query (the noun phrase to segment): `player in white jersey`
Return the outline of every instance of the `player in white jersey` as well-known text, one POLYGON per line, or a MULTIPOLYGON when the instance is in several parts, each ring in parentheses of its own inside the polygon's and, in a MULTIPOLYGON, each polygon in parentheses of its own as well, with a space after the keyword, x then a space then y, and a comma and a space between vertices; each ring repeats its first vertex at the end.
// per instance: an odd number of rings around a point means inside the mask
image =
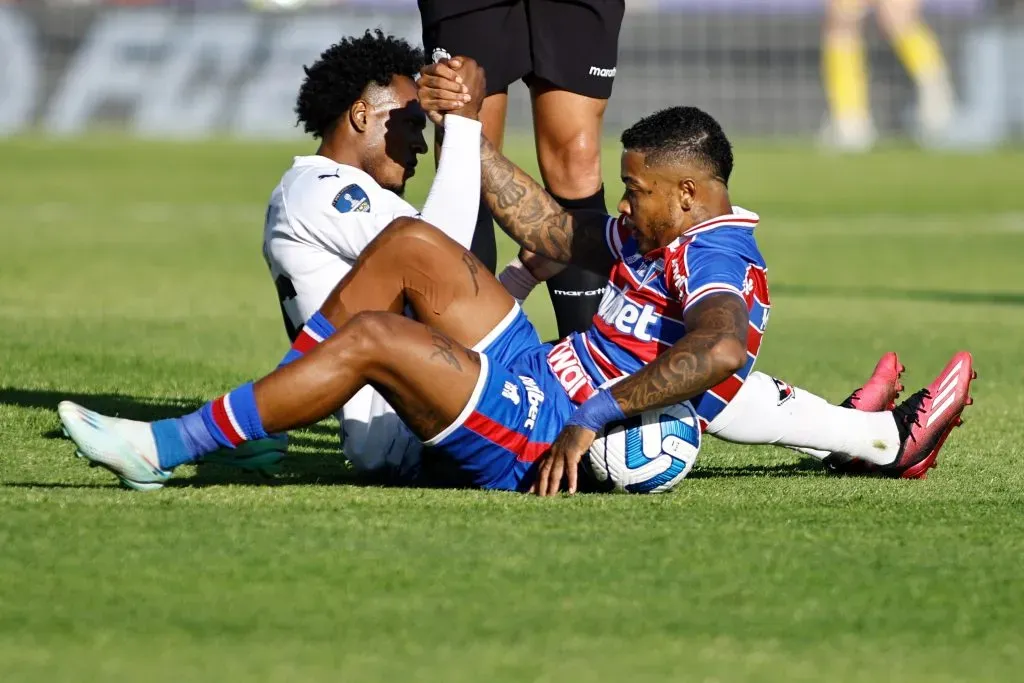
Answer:
MULTIPOLYGON (((395 218, 422 216, 466 248, 470 246, 477 218, 477 203, 464 198, 479 196, 480 171, 479 156, 480 123, 476 120, 484 78, 464 85, 469 110, 448 118, 437 177, 421 212, 402 198, 406 181, 414 174, 418 156, 429 151, 422 133, 427 120, 418 103, 414 77, 423 63, 422 53, 403 41, 378 32, 345 39, 325 51, 307 71, 295 106, 299 122, 321 144, 314 155, 296 157, 271 195, 265 223, 263 252, 277 291, 288 336, 292 343, 335 285, 348 273, 365 247, 395 218)), ((360 472, 387 469, 403 477, 418 465, 421 446, 378 392, 367 385, 338 412, 346 456, 360 472)))

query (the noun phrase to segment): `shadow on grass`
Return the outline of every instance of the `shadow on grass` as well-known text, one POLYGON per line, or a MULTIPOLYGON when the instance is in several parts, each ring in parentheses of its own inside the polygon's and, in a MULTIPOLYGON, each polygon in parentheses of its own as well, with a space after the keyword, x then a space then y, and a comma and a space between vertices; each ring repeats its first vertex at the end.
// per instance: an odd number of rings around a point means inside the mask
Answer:
POLYGON ((883 300, 902 300, 958 304, 983 304, 1017 306, 1024 306, 1024 293, 1006 292, 978 292, 939 290, 924 290, 863 286, 852 287, 809 285, 800 285, 777 283, 772 285, 772 295, 815 297, 835 297, 883 300))
MULTIPOLYGON (((432 489, 472 488, 470 482, 447 458, 426 456, 422 476, 413 483, 387 475, 365 475, 352 470, 338 450, 336 427, 329 423, 321 423, 310 428, 290 433, 289 455, 281 464, 282 470, 272 477, 214 463, 200 463, 193 476, 173 478, 166 483, 168 488, 199 488, 228 485, 258 486, 345 485, 375 487, 409 486, 432 489)), ((70 400, 105 414, 131 419, 148 421, 175 416, 197 409, 204 401, 198 398, 142 397, 108 393, 93 394, 0 387, 0 404, 53 411, 55 427, 43 433, 44 438, 66 440, 56 423, 56 404, 63 400, 70 400)), ((822 470, 819 464, 809 459, 790 464, 701 467, 690 474, 690 478, 790 477, 819 476, 822 470)), ((83 483, 8 482, 0 486, 15 488, 71 488, 94 489, 104 488, 103 484, 83 483)))
POLYGON ((695 468, 687 478, 692 479, 703 479, 759 477, 774 478, 810 477, 824 475, 824 469, 820 463, 812 459, 808 458, 794 463, 765 465, 753 465, 695 468))

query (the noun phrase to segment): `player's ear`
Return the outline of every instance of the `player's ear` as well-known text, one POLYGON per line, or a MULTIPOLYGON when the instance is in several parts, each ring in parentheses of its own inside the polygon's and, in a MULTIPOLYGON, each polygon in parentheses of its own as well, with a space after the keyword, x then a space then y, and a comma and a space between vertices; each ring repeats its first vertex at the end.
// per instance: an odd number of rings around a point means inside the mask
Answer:
POLYGON ((695 180, 691 177, 684 177, 679 181, 677 189, 678 199, 681 208, 685 211, 691 210, 695 202, 696 186, 695 180))
POLYGON ((355 101, 349 109, 348 114, 350 124, 356 132, 363 133, 367 128, 368 124, 369 108, 367 103, 364 100, 360 99, 355 101))

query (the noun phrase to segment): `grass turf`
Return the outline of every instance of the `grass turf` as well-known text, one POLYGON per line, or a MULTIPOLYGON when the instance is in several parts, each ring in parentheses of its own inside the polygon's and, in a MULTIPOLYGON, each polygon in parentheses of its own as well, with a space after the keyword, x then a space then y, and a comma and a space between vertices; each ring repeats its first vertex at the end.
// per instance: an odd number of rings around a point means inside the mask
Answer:
MULTIPOLYGON (((863 379, 882 350, 897 349, 909 367, 908 388, 924 385, 959 347, 973 350, 981 374, 967 426, 953 434, 937 469, 924 483, 831 478, 785 451, 708 442, 692 477, 671 494, 651 497, 589 496, 543 501, 513 494, 364 487, 352 483, 334 449, 330 426, 299 433, 294 458, 273 486, 232 472, 186 468, 164 492, 137 495, 118 489, 107 472, 88 469, 58 432, 55 402, 69 396, 104 411, 146 419, 178 412, 274 366, 286 345, 273 290, 259 252, 265 197, 296 147, 280 145, 124 143, 111 139, 66 143, 26 139, 0 143, 0 327, 0 656, 4 680, 517 681, 533 680, 906 681, 1014 680, 1024 665, 1024 594, 1020 587, 1024 537, 1019 340, 1024 332, 1024 202, 1019 191, 1020 152, 960 157, 891 149, 859 158, 827 158, 799 148, 739 145, 734 200, 763 214, 758 236, 770 267, 774 308, 759 367, 838 401, 863 379)), ((542 293, 527 308, 546 334, 554 331, 542 293)), ((609 199, 617 191, 615 150, 607 156, 609 199)), ((514 143, 511 154, 529 167, 530 146, 514 143)), ((430 179, 418 178, 409 197, 420 202, 430 179)))

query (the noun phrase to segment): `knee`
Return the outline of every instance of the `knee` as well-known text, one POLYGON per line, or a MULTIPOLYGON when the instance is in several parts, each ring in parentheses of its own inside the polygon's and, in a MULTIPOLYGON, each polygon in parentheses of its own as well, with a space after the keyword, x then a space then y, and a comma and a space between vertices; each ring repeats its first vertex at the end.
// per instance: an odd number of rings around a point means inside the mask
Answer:
POLYGON ((919 18, 915 4, 911 2, 894 2, 880 4, 877 11, 877 20, 880 28, 890 39, 898 38, 916 25, 919 18))
POLYGON ((394 314, 380 311, 363 311, 354 315, 340 331, 332 336, 331 340, 338 338, 338 350, 349 358, 354 355, 367 365, 372 365, 389 353, 388 349, 397 335, 395 319, 399 317, 394 314))
POLYGON ((861 24, 866 8, 865 3, 861 0, 832 0, 828 5, 825 23, 826 32, 833 38, 853 38, 860 34, 861 24))
POLYGON ((538 159, 543 179, 551 191, 556 195, 567 198, 577 198, 589 196, 597 192, 601 185, 601 149, 599 137, 581 132, 567 139, 538 138, 538 159))

